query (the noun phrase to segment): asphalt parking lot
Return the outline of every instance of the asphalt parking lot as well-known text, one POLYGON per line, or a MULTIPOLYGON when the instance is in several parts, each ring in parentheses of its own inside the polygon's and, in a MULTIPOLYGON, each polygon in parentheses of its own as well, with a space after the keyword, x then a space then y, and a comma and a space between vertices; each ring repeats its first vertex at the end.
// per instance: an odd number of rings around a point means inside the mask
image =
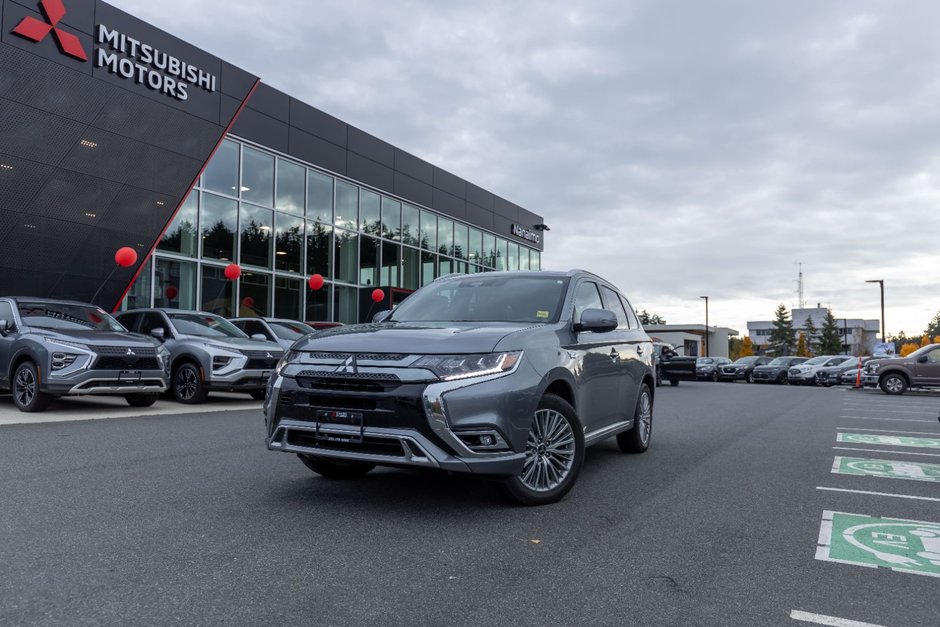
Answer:
POLYGON ((294 457, 264 449, 260 411, 245 400, 250 409, 0 426, 0 624, 308 624, 329 625, 398 624, 721 625, 937 625, 940 524, 940 398, 935 393, 889 397, 875 391, 683 382, 678 388, 658 388, 652 448, 644 455, 622 455, 611 441, 591 448, 578 484, 564 502, 540 508, 517 507, 497 495, 489 484, 440 475, 383 468, 358 481, 330 481, 311 474, 294 457))

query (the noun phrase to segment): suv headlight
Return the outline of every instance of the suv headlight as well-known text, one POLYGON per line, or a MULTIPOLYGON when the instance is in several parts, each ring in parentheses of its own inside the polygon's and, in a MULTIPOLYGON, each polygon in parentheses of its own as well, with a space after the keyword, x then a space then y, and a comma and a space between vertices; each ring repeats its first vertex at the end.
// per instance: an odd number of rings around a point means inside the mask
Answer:
POLYGON ((275 376, 280 376, 284 368, 291 363, 299 362, 301 357, 301 351, 287 350, 279 361, 275 369, 275 376))
POLYGON ((874 374, 879 369, 881 364, 876 361, 869 364, 867 364, 866 368, 867 372, 874 374))
POLYGON ((505 373, 514 369, 521 359, 522 351, 510 352, 463 355, 430 355, 420 358, 411 367, 425 368, 432 371, 440 378, 444 380, 453 380, 505 373))
POLYGON ((162 368, 166 369, 169 363, 170 359, 170 351, 164 345, 160 345, 157 349, 157 355, 158 361, 162 368))

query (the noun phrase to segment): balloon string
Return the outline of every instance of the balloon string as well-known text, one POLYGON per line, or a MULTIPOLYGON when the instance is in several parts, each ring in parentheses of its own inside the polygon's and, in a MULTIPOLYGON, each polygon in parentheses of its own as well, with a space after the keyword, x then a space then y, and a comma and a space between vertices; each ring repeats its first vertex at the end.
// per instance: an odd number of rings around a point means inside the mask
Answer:
POLYGON ((115 265, 109 274, 106 278, 98 288, 90 300, 93 305, 95 300, 100 292, 107 283, 112 277, 115 272, 119 266, 115 265))

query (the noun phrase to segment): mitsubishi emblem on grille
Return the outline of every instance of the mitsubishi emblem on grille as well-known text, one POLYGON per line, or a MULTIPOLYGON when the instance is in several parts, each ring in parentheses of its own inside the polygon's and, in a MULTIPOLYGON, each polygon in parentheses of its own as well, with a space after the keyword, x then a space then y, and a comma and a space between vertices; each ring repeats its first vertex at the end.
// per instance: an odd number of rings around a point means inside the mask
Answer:
POLYGON ((355 355, 351 355, 337 368, 336 372, 341 373, 354 375, 359 373, 358 372, 355 355))
POLYGON ((267 354, 266 352, 266 357, 269 359, 273 358, 272 354, 269 351, 267 354))
POLYGON ((127 348, 126 355, 129 356, 136 356, 136 354, 131 348, 127 348))

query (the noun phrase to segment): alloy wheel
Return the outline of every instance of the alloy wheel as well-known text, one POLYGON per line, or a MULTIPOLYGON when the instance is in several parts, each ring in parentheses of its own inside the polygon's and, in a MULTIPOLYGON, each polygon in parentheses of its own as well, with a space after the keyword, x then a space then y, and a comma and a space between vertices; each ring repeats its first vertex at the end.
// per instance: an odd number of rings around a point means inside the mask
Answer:
POLYGON ((886 379, 885 383, 885 387, 889 393, 895 394, 899 394, 903 389, 903 381, 899 377, 895 376, 891 376, 886 379))
POLYGON ((24 367, 19 370, 16 376, 14 392, 16 396, 16 400, 19 406, 28 406, 33 400, 36 394, 36 381, 33 373, 28 367, 24 367))
POLYGON ((180 398, 184 400, 190 400, 195 396, 198 384, 196 374, 193 369, 184 367, 177 372, 176 379, 176 387, 180 398))
POLYGON ((649 442, 651 432, 652 418, 652 402, 648 391, 644 389, 639 401, 638 412, 637 418, 639 431, 638 432, 640 439, 644 446, 649 442))
POLYGON ((571 470, 575 459, 575 437, 570 423, 560 412, 550 409, 542 409, 535 412, 526 445, 526 455, 520 480, 528 488, 537 492, 546 492, 555 488, 563 482, 571 470))

